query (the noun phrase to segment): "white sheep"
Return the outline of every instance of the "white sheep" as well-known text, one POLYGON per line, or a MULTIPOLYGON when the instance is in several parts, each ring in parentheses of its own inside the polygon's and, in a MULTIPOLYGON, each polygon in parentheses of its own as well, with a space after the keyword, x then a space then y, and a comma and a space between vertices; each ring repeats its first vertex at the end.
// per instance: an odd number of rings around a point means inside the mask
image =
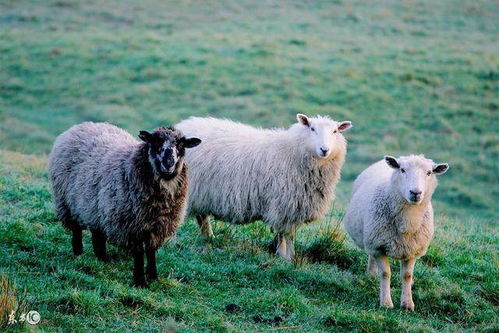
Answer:
POLYGON ((379 272, 380 280, 380 306, 393 307, 390 290, 391 271, 388 257, 401 260, 401 276, 402 284, 401 307, 410 310, 414 310, 411 287, 413 283, 413 272, 415 261, 425 254, 433 236, 433 211, 431 200, 434 191, 437 185, 436 175, 443 174, 449 168, 447 163, 436 164, 422 155, 410 155, 397 158, 387 156, 382 160, 370 166, 359 175, 354 183, 352 198, 344 218, 344 224, 347 231, 353 239, 355 243, 369 255, 368 266, 368 272, 375 275, 379 272))
POLYGON ((296 123, 287 130, 281 129, 261 129, 228 120, 192 117, 179 123, 177 127, 187 135, 195 135, 205 142, 198 149, 186 152, 186 160, 190 167, 189 180, 189 212, 197 215, 198 224, 204 236, 211 238, 213 235, 208 215, 237 225, 258 220, 264 220, 276 233, 277 253, 287 260, 291 260, 294 254, 294 239, 297 228, 304 224, 323 218, 334 196, 334 188, 339 180, 346 153, 346 141, 341 132, 351 127, 350 121, 337 122, 327 117, 317 117, 311 118, 298 113, 296 123))

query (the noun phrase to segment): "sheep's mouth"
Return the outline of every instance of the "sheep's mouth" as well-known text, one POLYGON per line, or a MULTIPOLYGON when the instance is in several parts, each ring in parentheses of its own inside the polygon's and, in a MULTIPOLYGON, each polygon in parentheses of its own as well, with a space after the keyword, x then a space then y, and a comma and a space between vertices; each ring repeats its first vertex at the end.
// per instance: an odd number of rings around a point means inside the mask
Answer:
POLYGON ((161 163, 159 169, 158 167, 158 172, 161 178, 168 180, 169 180, 175 177, 177 172, 176 171, 176 166, 168 167, 166 167, 162 164, 161 163))
POLYGON ((177 173, 176 171, 170 172, 164 172, 162 171, 159 173, 161 178, 165 180, 169 180, 173 179, 176 175, 177 173))
POLYGON ((423 200, 422 196, 417 198, 409 198, 407 201, 408 203, 412 205, 416 205, 420 204, 423 200))
POLYGON ((321 152, 317 153, 317 151, 315 155, 318 159, 325 159, 329 158, 330 154, 331 156, 330 152, 321 152))

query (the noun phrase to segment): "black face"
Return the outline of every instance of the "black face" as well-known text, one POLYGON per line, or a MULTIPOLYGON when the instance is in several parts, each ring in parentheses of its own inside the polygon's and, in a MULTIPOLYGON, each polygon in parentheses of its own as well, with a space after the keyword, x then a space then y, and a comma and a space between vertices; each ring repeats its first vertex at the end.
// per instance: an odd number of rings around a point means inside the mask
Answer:
POLYGON ((181 132, 171 127, 161 127, 151 133, 144 131, 140 131, 139 138, 148 144, 148 148, 149 160, 152 165, 155 172, 161 177, 167 180, 169 180, 175 177, 179 168, 182 164, 185 153, 185 149, 194 147, 201 143, 201 140, 196 138, 190 138, 188 139, 182 136, 181 132))

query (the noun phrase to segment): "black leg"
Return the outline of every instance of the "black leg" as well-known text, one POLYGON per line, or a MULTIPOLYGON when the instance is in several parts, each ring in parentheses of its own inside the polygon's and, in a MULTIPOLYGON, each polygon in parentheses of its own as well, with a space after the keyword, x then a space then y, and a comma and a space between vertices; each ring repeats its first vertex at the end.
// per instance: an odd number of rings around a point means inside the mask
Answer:
POLYGON ((72 226, 72 247, 74 255, 77 256, 81 255, 83 252, 82 233, 82 229, 78 224, 77 226, 76 224, 72 226))
POLYGON ((106 237, 104 233, 98 230, 91 230, 92 236, 92 242, 94 253, 99 260, 106 262, 108 262, 108 258, 106 252, 106 237))
POLYGON ((144 269, 144 250, 143 243, 141 242, 136 245, 132 251, 133 256, 134 260, 133 277, 134 281, 133 283, 135 287, 144 288, 148 286, 145 280, 144 269))
POLYGON ((276 233, 276 235, 272 241, 268 244, 268 252, 271 254, 276 254, 277 249, 279 241, 278 240, 278 236, 276 233))
POLYGON ((147 267, 147 276, 149 280, 156 280, 158 279, 156 262, 156 250, 151 248, 148 246, 146 246, 147 267))

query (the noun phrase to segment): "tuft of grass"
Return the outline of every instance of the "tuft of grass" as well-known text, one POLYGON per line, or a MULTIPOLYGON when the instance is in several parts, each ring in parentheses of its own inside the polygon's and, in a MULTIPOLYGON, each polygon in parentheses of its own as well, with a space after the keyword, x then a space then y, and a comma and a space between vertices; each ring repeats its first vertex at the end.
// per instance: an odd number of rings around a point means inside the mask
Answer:
POLYGON ((19 291, 14 281, 2 274, 0 277, 0 330, 4 330, 15 327, 18 328, 24 325, 24 322, 19 321, 19 316, 24 313, 27 313, 27 309, 26 292, 19 292, 19 291), (12 315, 12 319, 16 320, 16 324, 8 322, 12 315))
POLYGON ((339 330, 350 331, 352 330, 366 333, 373 332, 398 332, 403 329, 403 325, 397 321, 382 314, 375 314, 367 312, 359 312, 352 309, 349 311, 344 311, 338 310, 334 311, 328 316, 324 320, 323 324, 326 328, 339 330))
POLYGON ((303 256, 307 258, 309 262, 318 263, 325 263, 332 264, 338 267, 338 268, 347 270, 355 263, 358 258, 355 252, 345 245, 346 233, 341 228, 341 220, 332 221, 332 217, 327 223, 318 230, 317 235, 311 242, 310 244, 307 244, 303 252, 303 256))

